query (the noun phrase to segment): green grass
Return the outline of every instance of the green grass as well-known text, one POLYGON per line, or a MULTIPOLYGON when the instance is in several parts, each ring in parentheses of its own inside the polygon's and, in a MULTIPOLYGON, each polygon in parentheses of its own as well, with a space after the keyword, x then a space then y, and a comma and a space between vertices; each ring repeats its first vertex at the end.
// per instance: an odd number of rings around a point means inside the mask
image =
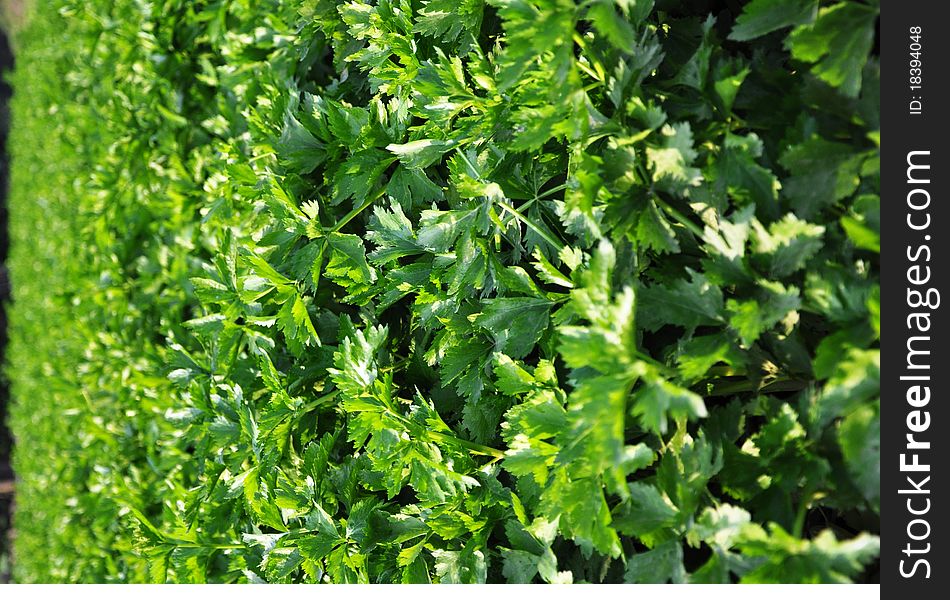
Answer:
POLYGON ((872 577, 879 530, 879 162, 878 67, 870 52, 877 9, 849 0, 817 13, 808 1, 779 14, 769 0, 752 1, 741 16, 717 9, 718 21, 677 2, 449 1, 56 0, 38 3, 16 40, 10 266, 14 288, 7 372, 12 382, 17 490, 15 577, 20 582, 661 582, 864 581, 872 577))

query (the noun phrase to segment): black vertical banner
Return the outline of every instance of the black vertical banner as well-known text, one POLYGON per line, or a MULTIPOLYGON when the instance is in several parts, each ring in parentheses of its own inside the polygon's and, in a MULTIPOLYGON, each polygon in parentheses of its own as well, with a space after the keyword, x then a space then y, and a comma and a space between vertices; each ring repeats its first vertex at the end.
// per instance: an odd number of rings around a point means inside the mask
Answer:
POLYGON ((941 561, 950 545, 950 532, 945 525, 947 505, 939 489, 946 489, 950 479, 945 463, 950 433, 950 412, 944 407, 950 385, 948 317, 942 303, 950 300, 948 285, 947 242, 950 213, 947 209, 950 159, 942 144, 949 134, 945 112, 950 109, 950 89, 945 78, 950 64, 950 33, 945 28, 946 3, 931 0, 889 1, 881 12, 882 172, 882 434, 881 488, 882 504, 881 588, 889 597, 910 592, 912 597, 944 597, 950 587, 950 566, 941 561))

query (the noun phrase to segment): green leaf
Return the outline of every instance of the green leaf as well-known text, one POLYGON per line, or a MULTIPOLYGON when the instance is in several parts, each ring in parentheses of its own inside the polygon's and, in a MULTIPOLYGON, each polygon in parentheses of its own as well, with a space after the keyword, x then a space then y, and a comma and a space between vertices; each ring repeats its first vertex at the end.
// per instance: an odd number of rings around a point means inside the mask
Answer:
POLYGON ((850 196, 857 188, 860 182, 859 171, 862 160, 861 155, 857 154, 847 145, 833 142, 814 136, 787 150, 780 159, 781 164, 791 172, 791 176, 783 182, 784 195, 790 200, 794 212, 802 218, 810 218, 829 205, 850 196))
POLYGON ((757 222, 753 223, 753 232, 754 249, 757 254, 768 255, 767 275, 773 279, 781 279, 804 267, 807 261, 822 247, 824 227, 801 221, 793 215, 786 215, 782 220, 772 223, 767 231, 757 222))
POLYGON ((688 270, 689 280, 679 279, 669 285, 644 286, 640 291, 637 315, 642 326, 649 331, 654 331, 665 325, 679 325, 690 331, 701 325, 714 325, 722 322, 724 315, 724 303, 721 290, 709 282, 704 275, 688 270))
POLYGON ((670 528, 676 523, 679 512, 673 504, 653 485, 637 482, 629 485, 629 498, 624 505, 624 510, 615 520, 617 529, 626 534, 639 537, 670 528))
POLYGON ((355 235, 332 233, 328 237, 328 243, 331 250, 329 259, 322 271, 328 278, 347 290, 350 298, 355 298, 367 291, 377 278, 376 272, 367 262, 363 242, 355 235))
POLYGON ((411 169, 421 169, 429 166, 440 159, 443 155, 454 147, 454 142, 450 141, 427 139, 423 139, 401 144, 390 144, 385 148, 398 157, 401 163, 411 169))
POLYGON ((842 357, 833 375, 828 381, 817 404, 814 406, 816 426, 822 427, 878 395, 880 391, 880 350, 862 350, 853 348, 842 357))
POLYGON ((673 583, 684 583, 686 579, 686 573, 683 563, 683 554, 681 545, 677 542, 666 542, 649 551, 638 553, 628 558, 624 578, 624 583, 643 583, 650 584, 673 583))
POLYGON ((840 220, 841 226, 854 244, 858 248, 878 253, 880 252, 880 232, 872 229, 861 220, 851 216, 845 215, 840 220))
POLYGON ((848 466, 848 470, 864 496, 875 509, 879 511, 880 501, 880 449, 881 431, 880 416, 875 406, 863 405, 848 415, 839 425, 838 440, 848 466))
POLYGON ((377 355, 385 341, 387 334, 386 328, 373 327, 363 331, 356 331, 352 337, 345 338, 339 348, 333 355, 335 368, 328 370, 334 382, 343 393, 353 398, 361 396, 366 390, 372 386, 378 375, 377 355))
POLYGON ((487 575, 487 562, 482 552, 477 550, 464 549, 460 551, 436 550, 431 553, 435 559, 435 571, 441 583, 484 583, 487 575))
POLYGON ((755 342, 760 336, 800 307, 800 299, 798 290, 794 287, 787 287, 774 282, 760 282, 760 297, 743 300, 731 299, 727 301, 726 307, 730 314, 729 322, 738 334, 743 344, 748 346, 755 342))
POLYGON ((302 174, 310 173, 325 160, 324 144, 315 138, 292 114, 288 113, 285 118, 280 137, 275 148, 281 156, 281 160, 285 167, 302 174))
POLYGON ((739 544, 744 553, 762 562, 741 578, 743 583, 754 583, 779 580, 791 583, 842 583, 848 581, 878 554, 880 546, 879 538, 864 533, 845 541, 838 541, 830 530, 824 530, 812 540, 801 540, 790 535, 777 525, 772 525, 768 534, 761 528, 748 528, 739 544))
POLYGON ((494 337, 496 350, 503 352, 514 358, 522 358, 530 352, 548 326, 551 302, 543 299, 522 297, 524 298, 501 298, 485 301, 480 315, 475 319, 474 324, 488 331, 494 337))
POLYGON ((793 58, 814 64, 811 71, 821 79, 840 90, 845 96, 856 97, 861 89, 862 68, 873 45, 875 34, 875 23, 878 16, 878 8, 855 2, 847 1, 823 8, 819 11, 817 19, 813 24, 798 26, 789 37, 789 44, 793 58))
POLYGON ((735 360, 735 353, 728 337, 721 335, 715 334, 711 335, 694 337, 681 346, 681 351, 677 358, 680 376, 687 382, 697 381, 706 375, 710 368, 721 362, 732 364, 735 360))
POLYGON ((368 198, 379 183, 385 171, 395 159, 376 149, 367 149, 353 154, 344 162, 340 164, 334 175, 332 201, 334 205, 339 204, 350 198, 354 198, 356 204, 360 204, 368 198))
POLYGON ((455 41, 465 32, 477 32, 481 22, 484 4, 482 0, 463 0, 459 2, 452 0, 428 0, 423 3, 423 7, 419 12, 414 27, 414 31, 446 41, 455 41))
POLYGON ((523 584, 531 583, 533 579, 537 576, 539 557, 523 550, 516 550, 502 549, 503 565, 503 573, 508 583, 523 584))
POLYGON ((747 511, 741 508, 727 504, 723 504, 716 507, 707 507, 696 521, 688 535, 693 544, 698 540, 702 540, 714 546, 724 549, 732 548, 741 537, 747 526, 751 521, 751 516, 747 511))
POLYGON ((501 353, 495 353, 495 374, 498 380, 496 385, 500 391, 508 395, 515 395, 530 391, 535 387, 535 381, 534 377, 506 355, 501 353))
POLYGON ((630 23, 620 14, 615 9, 613 0, 602 0, 591 5, 587 13, 587 19, 591 20, 598 32, 602 34, 612 45, 626 52, 633 52, 636 33, 630 23))
POLYGON ((738 41, 745 41, 757 38, 777 30, 794 25, 805 25, 813 22, 818 14, 818 0, 754 0, 743 8, 743 12, 737 19, 728 39, 738 41))
POLYGON ((635 233, 637 241, 646 249, 651 249, 658 253, 674 253, 681 250, 673 229, 666 217, 661 212, 653 200, 647 202, 647 208, 641 212, 636 227, 635 233))
POLYGON ((644 427, 659 433, 665 433, 667 429, 667 418, 686 417, 692 419, 705 417, 707 413, 703 400, 699 395, 669 382, 658 379, 642 387, 634 393, 634 400, 631 410, 632 414, 636 416, 644 427))
POLYGON ((660 131, 660 146, 648 146, 646 153, 648 167, 652 170, 656 183, 660 185, 662 189, 678 193, 685 193, 688 188, 699 184, 701 180, 701 174, 699 169, 691 166, 698 155, 694 147, 694 140, 690 124, 685 122, 664 125, 660 131))
POLYGON ((560 524, 563 532, 574 540, 588 556, 595 549, 600 553, 615 557, 620 554, 621 548, 618 535, 611 525, 611 515, 601 487, 595 481, 584 479, 571 481, 562 472, 547 489, 542 500, 551 513, 560 516, 560 524))
POLYGON ((378 206, 374 208, 373 220, 366 238, 376 244, 377 248, 370 254, 370 259, 376 264, 386 264, 403 257, 422 253, 423 249, 416 242, 412 224, 405 215, 402 208, 398 203, 393 203, 389 212, 378 206))

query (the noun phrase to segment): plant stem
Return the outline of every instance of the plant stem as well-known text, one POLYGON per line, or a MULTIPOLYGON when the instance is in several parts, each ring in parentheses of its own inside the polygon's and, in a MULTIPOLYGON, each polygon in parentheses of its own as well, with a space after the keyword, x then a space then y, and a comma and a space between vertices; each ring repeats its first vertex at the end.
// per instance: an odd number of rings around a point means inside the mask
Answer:
POLYGON ((549 189, 540 194, 537 194, 533 200, 539 200, 547 197, 563 190, 567 189, 567 184, 560 184, 549 189))
POLYGON ((315 408, 333 399, 339 394, 339 389, 334 391, 308 403, 301 407, 298 412, 302 414, 306 414, 315 408))
POLYGON ((369 197, 360 205, 354 208, 331 228, 330 233, 336 233, 377 200, 384 195, 386 188, 381 188, 377 193, 369 197))
POLYGON ((654 193, 653 196, 654 201, 665 211, 673 217, 678 223, 682 225, 699 239, 703 239, 703 231, 696 224, 691 221, 684 215, 665 201, 661 199, 658 195, 654 193))
MULTIPOLYGON (((565 247, 562 243, 555 239, 538 225, 537 225, 516 209, 502 201, 496 201, 499 206, 513 215, 538 234, 543 239, 560 252, 565 247)), ((484 183, 484 181, 478 171, 468 158, 463 152, 459 152, 459 156, 464 160, 478 181, 484 183)), ((553 193, 555 190, 549 190, 545 193, 553 193)))
POLYGON ((810 488, 807 488, 801 499, 797 510, 793 528, 793 535, 798 538, 801 538, 803 533, 805 520, 807 516, 808 509, 814 494, 810 488))
POLYGON ((176 543, 179 541, 171 538, 165 538, 170 542, 181 548, 199 548, 219 550, 228 550, 245 549, 248 547, 243 544, 203 544, 188 542, 176 543))
POLYGON ((386 407, 385 412, 398 421, 411 433, 422 439, 436 440, 455 445, 465 448, 475 454, 490 456, 500 459, 504 457, 504 452, 497 449, 461 439, 455 436, 444 433, 421 428, 401 414, 386 407))
POLYGON ((748 381, 712 383, 713 389, 703 395, 710 396, 721 396, 753 391, 765 393, 785 391, 793 391, 802 389, 808 385, 808 381, 792 378, 782 377, 763 385, 748 381))
POLYGON ((675 375, 675 370, 645 353, 639 350, 635 350, 635 355, 638 359, 649 364, 662 372, 666 375, 671 376, 675 375))
POLYGON ((543 239, 560 252, 565 247, 562 243, 556 240, 539 226, 534 223, 516 209, 503 202, 499 201, 497 203, 499 206, 513 215, 538 234, 543 239))
POLYGON ((444 433, 432 431, 427 431, 425 436, 463 447, 475 454, 485 455, 495 457, 496 460, 504 457, 504 452, 500 450, 458 438, 444 433))

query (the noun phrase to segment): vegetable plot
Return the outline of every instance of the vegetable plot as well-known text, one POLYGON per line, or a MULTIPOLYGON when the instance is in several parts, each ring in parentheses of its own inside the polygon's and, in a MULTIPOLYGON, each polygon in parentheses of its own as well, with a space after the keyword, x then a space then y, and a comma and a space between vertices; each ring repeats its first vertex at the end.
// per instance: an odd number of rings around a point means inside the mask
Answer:
POLYGON ((874 580, 879 528, 879 73, 875 47, 877 1, 755 0, 751 2, 639 0, 261 0, 54 0, 42 2, 18 39, 11 203, 13 302, 8 367, 15 398, 17 501, 16 577, 19 581, 184 582, 841 582, 874 580))

